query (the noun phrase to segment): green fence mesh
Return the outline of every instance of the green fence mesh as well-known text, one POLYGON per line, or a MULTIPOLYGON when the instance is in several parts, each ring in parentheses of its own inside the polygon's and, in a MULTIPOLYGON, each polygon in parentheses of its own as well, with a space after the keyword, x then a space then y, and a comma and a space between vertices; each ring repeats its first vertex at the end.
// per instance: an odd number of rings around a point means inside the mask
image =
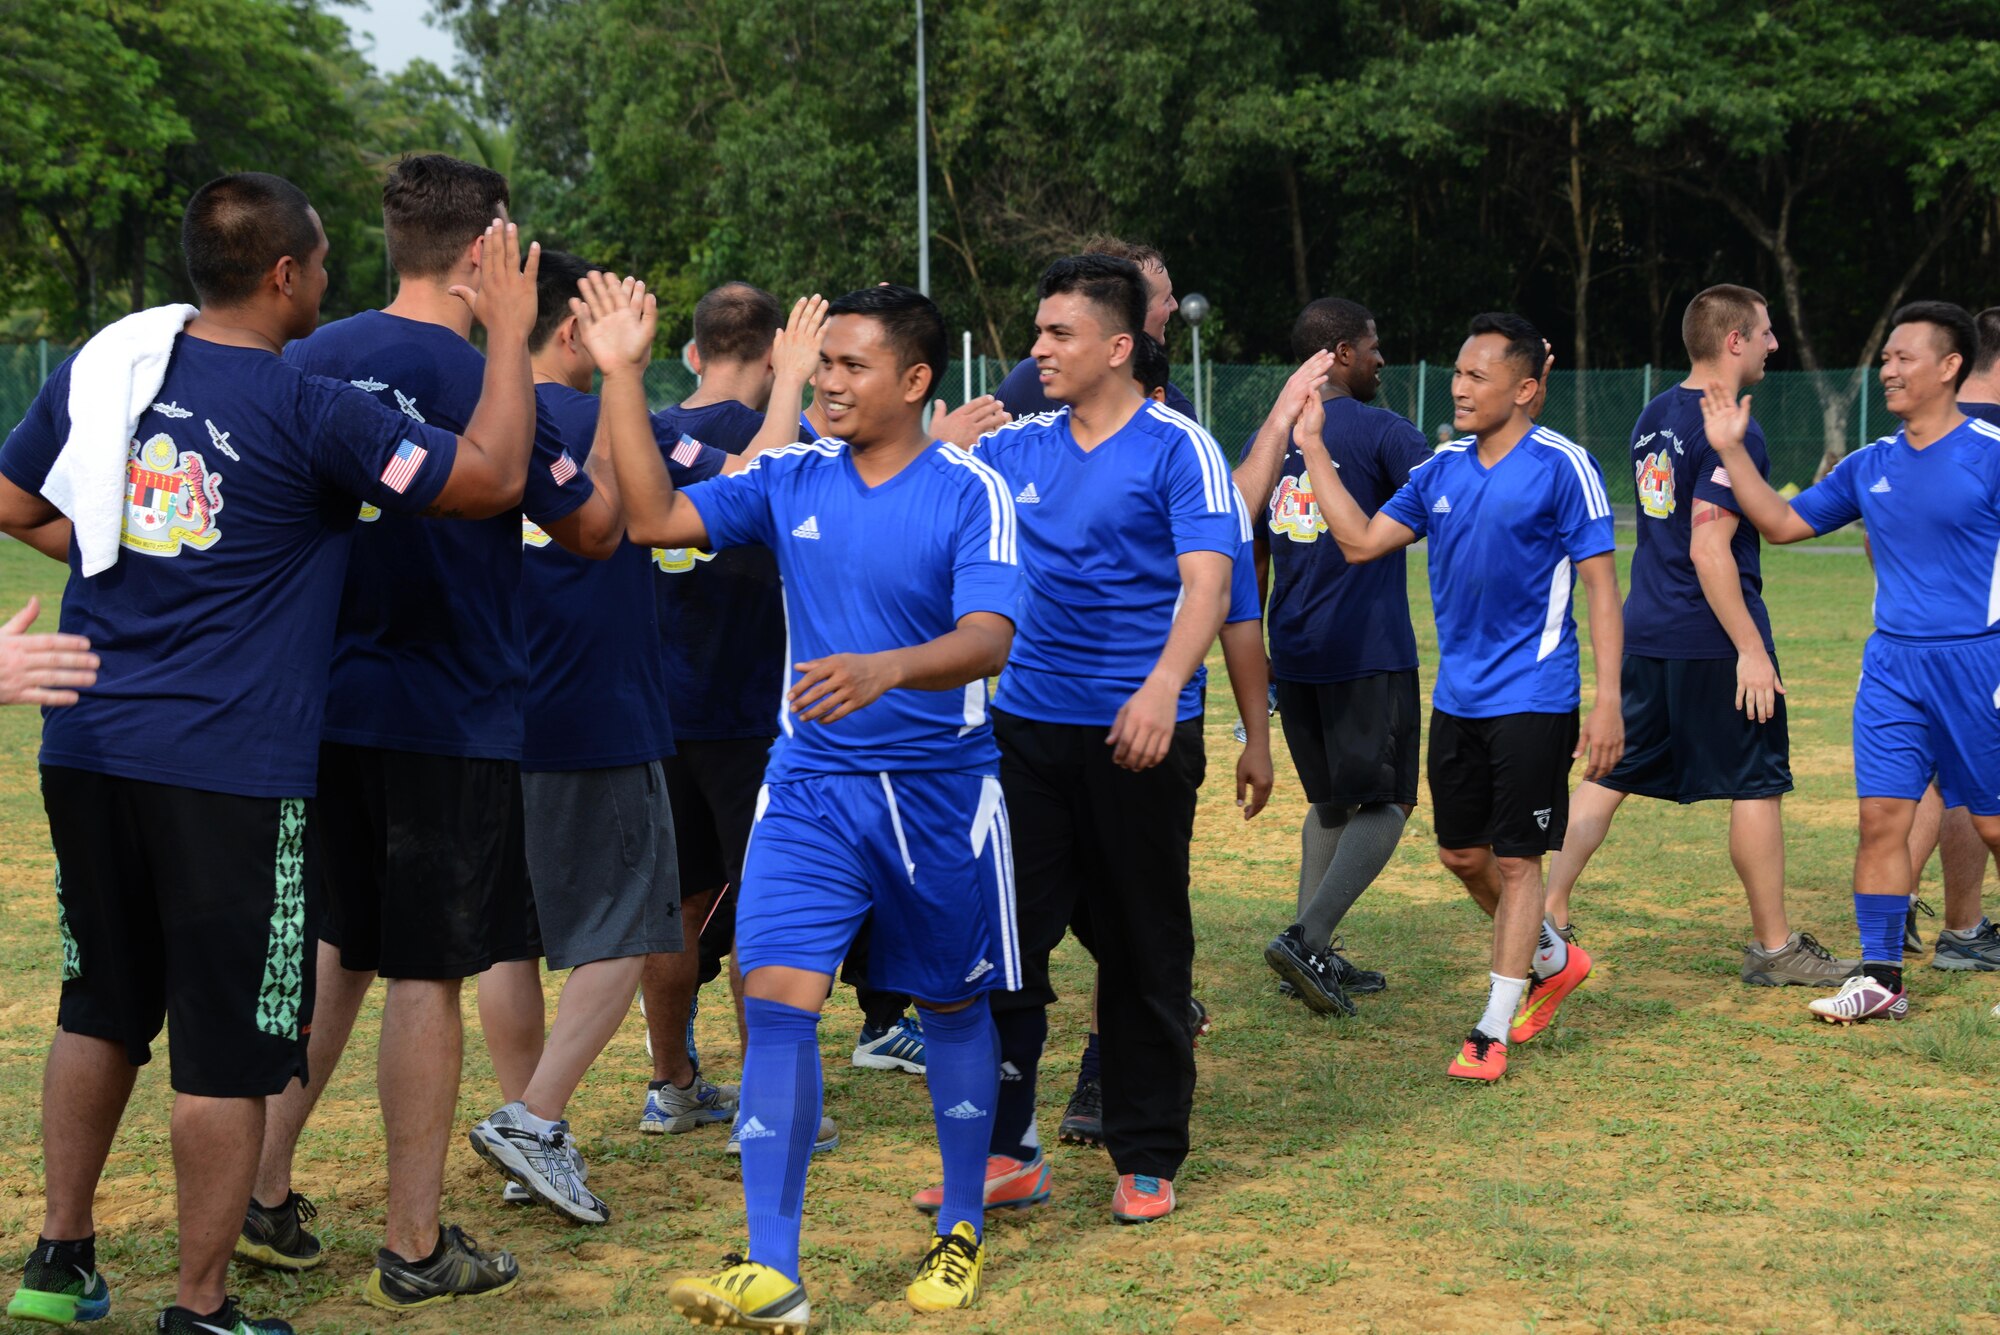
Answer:
MULTIPOLYGON (((1852 372, 1772 372, 1754 389, 1754 411, 1769 444, 1774 484, 1809 485, 1831 443, 1841 453, 1894 428, 1872 371, 1859 376, 1852 372)), ((1679 380, 1684 372, 1666 367, 1578 372, 1555 370, 1541 421, 1585 445, 1599 460, 1614 500, 1632 500, 1633 475, 1627 450, 1632 425, 1647 399, 1679 380)), ((1207 365, 1201 367, 1202 417, 1226 453, 1235 458, 1253 435, 1292 368, 1280 365, 1207 365)), ((1450 368, 1441 364, 1387 367, 1377 403, 1405 415, 1433 438, 1450 422, 1450 368)), ((0 432, 19 422, 44 378, 71 350, 61 344, 0 344, 0 432)), ((649 394, 656 406, 681 400, 694 389, 694 376, 671 353, 655 360, 647 375, 649 394)), ((1013 364, 979 356, 970 363, 972 393, 991 392, 1013 364)), ((965 397, 965 366, 954 361, 941 394, 954 407, 965 397)), ((1174 382, 1193 397, 1194 368, 1185 362, 1174 366, 1174 382)))

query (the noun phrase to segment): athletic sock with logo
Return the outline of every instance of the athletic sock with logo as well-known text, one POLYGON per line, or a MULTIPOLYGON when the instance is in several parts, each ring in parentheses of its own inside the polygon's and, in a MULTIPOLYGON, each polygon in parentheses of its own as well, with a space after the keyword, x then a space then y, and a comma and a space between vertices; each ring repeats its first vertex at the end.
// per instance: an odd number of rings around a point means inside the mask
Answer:
POLYGON ((1546 916, 1540 924, 1540 935, 1538 947, 1533 959, 1532 970, 1536 977, 1546 979, 1552 977, 1566 966, 1568 958, 1568 944, 1560 935, 1546 916))
POLYGON ((994 1012, 991 1017, 997 1036, 999 1086, 994 1117, 989 1126, 989 1154, 1031 1160, 1040 1149, 1035 1117, 1038 1067, 1047 1036, 1047 1010, 1038 1006, 1025 1009, 994 1012))
POLYGON ((772 1267, 791 1279, 798 1279, 801 1218, 807 1170, 822 1113, 822 1071, 817 1039, 818 1014, 753 996, 744 1000, 744 1012, 748 1033, 743 1066, 738 1129, 751 1261, 772 1267))
POLYGON ((1489 973, 1490 985, 1489 999, 1484 1013, 1476 1028, 1488 1037, 1505 1044, 1513 1018, 1518 1011, 1528 985, 1528 980, 1507 977, 1494 973, 1489 973))
POLYGON ((1861 944, 1864 973, 1894 990, 1900 990, 1904 947, 1904 928, 1908 910, 1908 899, 1902 895, 1864 894, 1857 891, 1854 895, 1855 911, 1861 944))
POLYGON ((923 1010, 923 1023, 926 1036, 926 1077, 934 1110, 943 1168, 943 1201, 936 1221, 939 1236, 948 1236, 959 1221, 971 1222, 976 1232, 982 1230, 985 1169, 1000 1087, 1000 1044, 987 996, 983 994, 958 1011, 923 1010))

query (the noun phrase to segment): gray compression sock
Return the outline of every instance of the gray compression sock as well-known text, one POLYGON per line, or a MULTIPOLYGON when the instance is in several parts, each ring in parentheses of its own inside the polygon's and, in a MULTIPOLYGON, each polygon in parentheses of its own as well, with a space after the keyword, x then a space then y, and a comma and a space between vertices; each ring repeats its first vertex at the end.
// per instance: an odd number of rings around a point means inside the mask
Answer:
POLYGON ((1309 809, 1302 828, 1302 850, 1297 912, 1302 920, 1335 856, 1345 825, 1352 808, 1332 803, 1315 803, 1309 809))
POLYGON ((1325 875, 1301 917, 1306 945, 1318 951, 1329 943, 1342 918, 1365 889, 1379 876, 1396 849, 1406 818, 1401 806, 1391 803, 1369 803, 1355 810, 1348 820, 1325 875))

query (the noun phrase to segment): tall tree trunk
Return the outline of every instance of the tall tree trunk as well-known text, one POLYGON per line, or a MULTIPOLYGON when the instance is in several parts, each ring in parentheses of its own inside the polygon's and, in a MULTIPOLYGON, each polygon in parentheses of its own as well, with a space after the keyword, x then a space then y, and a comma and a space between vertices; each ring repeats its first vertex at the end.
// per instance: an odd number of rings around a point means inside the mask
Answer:
POLYGON ((1288 156, 1282 161, 1280 172, 1286 195, 1288 208, 1295 301, 1301 308, 1312 299, 1309 278, 1300 193, 1295 166, 1288 156))
MULTIPOLYGON (((1585 211, 1582 166, 1580 151, 1581 127, 1580 112, 1572 111, 1570 122, 1569 195, 1575 263, 1573 267, 1575 326, 1573 369, 1580 374, 1589 368, 1589 325, 1588 302, 1594 248, 1595 210, 1585 211)), ((1575 424, 1577 440, 1587 446, 1589 433, 1587 398, 1588 376, 1579 374, 1575 424)))

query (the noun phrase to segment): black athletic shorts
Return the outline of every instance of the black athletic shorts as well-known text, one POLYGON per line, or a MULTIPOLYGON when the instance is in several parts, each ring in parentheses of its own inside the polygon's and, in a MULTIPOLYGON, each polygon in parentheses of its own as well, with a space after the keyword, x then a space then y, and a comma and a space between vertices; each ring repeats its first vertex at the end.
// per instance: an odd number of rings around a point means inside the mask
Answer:
POLYGON ((1569 803, 1569 773, 1579 733, 1578 714, 1520 713, 1471 720, 1433 710, 1430 729, 1428 771, 1438 846, 1456 850, 1490 845, 1496 856, 1532 858, 1562 848, 1569 803))
POLYGON ((1759 725, 1735 707, 1736 667, 1735 659, 1675 660, 1626 655, 1622 661, 1622 702, 1626 748, 1617 767, 1598 783, 1620 792, 1687 803, 1715 799, 1748 800, 1779 796, 1793 788, 1784 695, 1777 695, 1774 717, 1759 725))
POLYGON ((308 948, 305 832, 315 817, 313 800, 224 794, 44 765, 41 784, 57 861, 56 890, 63 962, 58 1023, 67 1032, 122 1044, 135 1067, 150 1061, 152 1041, 167 1024, 171 1088, 196 1097, 240 1098, 273 1095, 305 1076, 315 972, 308 948))
POLYGON ((1276 682, 1278 707, 1286 743, 1308 802, 1349 806, 1385 802, 1414 806, 1417 802, 1421 719, 1417 674, 1414 669, 1331 683, 1276 682))
POLYGON ((720 960, 732 951, 742 868, 771 746, 771 738, 679 741, 676 754, 663 761, 675 833, 682 898, 720 892, 708 907, 706 923, 687 923, 683 929, 700 931, 700 982, 705 983, 720 974, 720 960))
POLYGON ((378 972, 385 978, 464 979, 503 961, 539 958, 541 951, 526 863, 519 765, 515 761, 444 756, 322 742, 312 863, 324 886, 320 937, 338 948, 345 969, 378 972))

